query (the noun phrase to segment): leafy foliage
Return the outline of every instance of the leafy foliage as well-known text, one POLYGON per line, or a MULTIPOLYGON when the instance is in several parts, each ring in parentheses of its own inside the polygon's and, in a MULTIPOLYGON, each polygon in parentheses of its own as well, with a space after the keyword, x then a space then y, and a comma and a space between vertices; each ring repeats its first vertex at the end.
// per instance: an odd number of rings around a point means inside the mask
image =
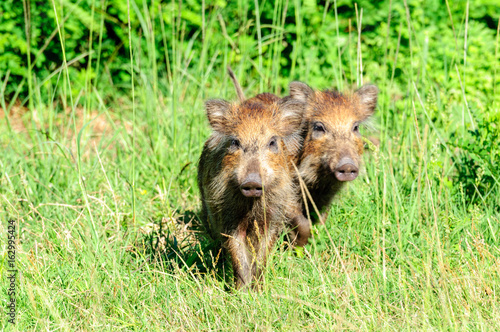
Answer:
MULTIPOLYGON (((301 79, 320 87, 331 86, 332 79, 337 86, 360 84, 362 75, 365 81, 392 79, 404 85, 409 76, 439 86, 443 99, 459 99, 462 91, 449 91, 450 82, 456 80, 458 74, 462 75, 466 93, 478 97, 477 101, 484 105, 499 102, 499 94, 483 94, 499 82, 493 74, 495 59, 495 25, 489 26, 496 20, 493 1, 487 1, 471 10, 468 32, 467 55, 463 54, 465 32, 457 28, 464 18, 466 3, 457 1, 451 4, 452 24, 449 20, 447 6, 441 1, 408 1, 408 9, 403 2, 386 1, 338 1, 336 12, 331 2, 264 1, 257 9, 254 2, 236 1, 208 1, 204 9, 198 1, 177 2, 149 1, 131 1, 130 15, 132 43, 141 66, 175 75, 161 64, 172 67, 179 63, 179 54, 183 54, 188 67, 199 68, 216 55, 213 45, 226 44, 231 48, 229 60, 240 63, 249 76, 260 75, 268 82, 268 88, 281 90, 292 79, 301 79), (359 70, 351 59, 357 57, 357 28, 362 30, 360 51, 367 65, 359 70), (298 75, 297 66, 306 67, 305 74, 298 75), (412 23, 411 30, 405 26, 408 18, 412 23), (423 36, 413 33, 425 29, 423 36), (202 57, 191 57, 195 52, 202 57), (203 23, 202 10, 206 18, 203 23)), ((37 82, 57 81, 57 75, 52 75, 63 63, 63 55, 57 29, 56 15, 62 30, 62 37, 67 61, 71 63, 70 72, 76 94, 85 85, 84 79, 88 74, 95 79, 107 77, 99 81, 103 88, 123 88, 130 81, 129 58, 128 15, 127 3, 119 0, 99 1, 83 0, 75 3, 68 1, 27 2, 29 9, 26 23, 22 2, 7 0, 0 3, 0 51, 0 74, 3 78, 9 70, 11 76, 6 94, 11 97, 19 84, 28 77, 27 61, 28 39, 33 72, 37 82), (30 33, 26 35, 25 22, 30 33)), ((21 95, 26 97, 28 88, 26 84, 21 88, 21 95)), ((225 59, 216 56, 215 61, 219 66, 225 59)))
MULTIPOLYGON (((480 121, 475 129, 466 131, 465 136, 458 133, 452 134, 452 146, 458 149, 454 161, 457 172, 456 178, 461 191, 462 189, 468 202, 475 202, 481 199, 489 201, 494 188, 500 186, 500 125, 500 117, 498 117, 490 119, 487 118, 480 121)), ((496 200, 495 196, 492 200, 496 200)))

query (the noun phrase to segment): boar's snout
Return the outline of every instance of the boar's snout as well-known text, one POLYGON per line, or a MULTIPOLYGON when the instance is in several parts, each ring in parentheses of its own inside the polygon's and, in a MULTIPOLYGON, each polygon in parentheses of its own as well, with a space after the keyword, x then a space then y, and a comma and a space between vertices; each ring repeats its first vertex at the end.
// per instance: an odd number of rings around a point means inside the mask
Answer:
POLYGON ((240 189, 243 195, 247 197, 260 197, 262 194, 262 181, 260 176, 259 173, 250 173, 245 179, 242 184, 241 183, 240 189))
POLYGON ((352 159, 348 157, 343 157, 338 163, 335 168, 334 173, 337 180, 342 181, 351 181, 355 179, 358 175, 358 168, 355 164, 355 163, 352 159))

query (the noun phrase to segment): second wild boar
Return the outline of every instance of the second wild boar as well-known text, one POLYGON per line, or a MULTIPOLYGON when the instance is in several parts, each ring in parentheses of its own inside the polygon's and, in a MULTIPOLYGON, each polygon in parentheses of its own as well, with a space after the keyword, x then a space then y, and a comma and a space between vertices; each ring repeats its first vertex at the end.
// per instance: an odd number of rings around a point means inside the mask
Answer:
MULTIPOLYGON (((290 97, 307 104, 305 112, 305 135, 302 148, 296 159, 300 175, 307 187, 315 204, 322 215, 326 217, 331 201, 347 181, 352 181, 358 176, 364 144, 359 131, 360 125, 374 114, 378 96, 378 88, 373 85, 365 85, 352 94, 346 95, 334 90, 315 91, 305 84, 300 82, 291 82, 290 87, 290 97)), ((308 211, 314 211, 313 207, 309 202, 308 211)))

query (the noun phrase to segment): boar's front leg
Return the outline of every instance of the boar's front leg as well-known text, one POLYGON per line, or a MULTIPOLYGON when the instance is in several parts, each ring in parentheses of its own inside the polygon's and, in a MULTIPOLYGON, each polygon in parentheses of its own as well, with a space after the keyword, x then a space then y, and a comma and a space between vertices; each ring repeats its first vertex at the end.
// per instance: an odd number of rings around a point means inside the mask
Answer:
POLYGON ((308 219, 304 217, 301 212, 290 219, 291 230, 289 234, 293 245, 302 247, 306 245, 311 234, 311 224, 308 219))
POLYGON ((257 240, 254 246, 256 250, 256 256, 253 262, 253 276, 255 280, 254 288, 258 290, 261 285, 264 270, 266 266, 269 255, 273 249, 276 243, 278 236, 282 229, 281 227, 273 227, 267 228, 267 226, 262 234, 259 229, 256 236, 257 240))
POLYGON ((306 245, 311 234, 311 222, 303 215, 301 207, 296 206, 292 206, 287 212, 287 216, 288 222, 290 229, 288 234, 289 240, 292 245, 302 247, 306 245))
POLYGON ((235 285, 236 289, 244 288, 251 284, 252 280, 252 259, 251 254, 247 245, 246 231, 240 227, 229 235, 225 245, 231 259, 235 281, 235 285))

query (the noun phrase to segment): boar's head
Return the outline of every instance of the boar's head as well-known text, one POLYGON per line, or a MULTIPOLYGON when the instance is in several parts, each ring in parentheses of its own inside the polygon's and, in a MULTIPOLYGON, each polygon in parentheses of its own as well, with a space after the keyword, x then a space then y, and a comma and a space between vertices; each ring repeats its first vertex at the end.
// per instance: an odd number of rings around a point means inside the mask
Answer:
POLYGON ((307 184, 314 183, 323 178, 330 176, 341 182, 352 181, 358 176, 361 157, 363 150, 363 143, 359 131, 360 124, 367 119, 374 113, 377 101, 378 91, 377 87, 373 85, 365 85, 351 95, 345 95, 333 90, 315 91, 305 84, 300 82, 291 82, 290 87, 290 96, 300 101, 307 103, 305 116, 307 124, 306 135, 302 152, 299 158, 301 175, 307 184))
POLYGON ((251 199, 270 194, 274 191, 279 191, 280 186, 290 182, 291 173, 288 169, 290 155, 296 154, 300 147, 300 131, 303 121, 304 104, 292 98, 277 99, 266 101, 255 98, 237 104, 232 104, 223 100, 210 100, 206 102, 207 117, 214 132, 208 148, 220 151, 220 167, 221 171, 219 181, 212 182, 217 188, 212 192, 228 193, 227 189, 237 195, 237 190, 243 199, 251 199))

